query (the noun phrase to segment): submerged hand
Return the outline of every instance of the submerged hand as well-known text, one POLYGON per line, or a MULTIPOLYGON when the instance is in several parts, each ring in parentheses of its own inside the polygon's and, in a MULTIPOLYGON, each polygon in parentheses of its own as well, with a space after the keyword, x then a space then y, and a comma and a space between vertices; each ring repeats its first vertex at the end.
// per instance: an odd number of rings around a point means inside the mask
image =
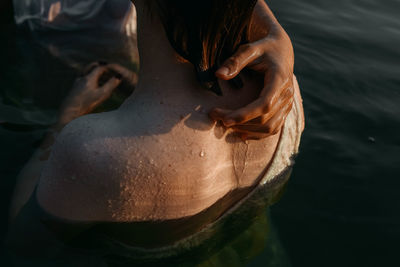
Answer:
POLYGON ((280 26, 271 30, 266 37, 249 44, 242 45, 236 53, 226 61, 216 73, 217 77, 224 80, 230 80, 235 77, 245 68, 250 69, 263 76, 264 80, 264 85, 262 90, 258 99, 244 107, 237 110, 229 110, 216 108, 211 111, 210 116, 212 119, 222 121, 223 124, 242 134, 242 139, 258 139, 270 136, 279 132, 284 123, 286 118, 292 107, 294 91, 293 86, 293 72, 294 58, 292 45, 290 40, 285 31, 280 26))
POLYGON ((107 64, 107 68, 112 71, 122 76, 123 80, 125 81, 131 86, 135 87, 137 83, 138 79, 138 77, 137 73, 134 72, 129 69, 122 66, 118 64, 107 64))
POLYGON ((70 93, 62 104, 61 113, 59 121, 59 125, 65 125, 70 121, 78 117, 89 113, 99 105, 111 96, 114 89, 116 89, 121 82, 122 76, 117 74, 106 80, 104 84, 100 84, 100 79, 109 69, 105 66, 98 63, 93 63, 87 68, 89 69, 88 74, 76 80, 70 93))

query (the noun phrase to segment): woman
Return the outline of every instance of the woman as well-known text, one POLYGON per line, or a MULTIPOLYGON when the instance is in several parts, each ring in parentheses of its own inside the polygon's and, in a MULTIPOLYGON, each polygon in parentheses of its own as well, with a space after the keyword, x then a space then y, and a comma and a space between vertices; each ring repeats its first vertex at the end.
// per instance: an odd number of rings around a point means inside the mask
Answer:
MULTIPOLYGON (((282 173, 291 163, 291 155, 296 154, 304 121, 299 90, 296 82, 294 105, 281 104, 281 113, 289 113, 282 131, 261 140, 242 141, 240 136, 209 119, 208 114, 216 105, 232 111, 258 98, 264 78, 251 71, 247 71, 240 77, 243 84, 243 90, 215 78, 213 73, 240 45, 248 40, 251 17, 256 0, 240 0, 200 1, 189 5, 184 1, 154 1, 136 0, 139 30, 140 78, 134 93, 115 111, 84 116, 67 123, 72 119, 89 111, 111 93, 111 89, 118 85, 121 77, 111 78, 100 90, 94 91, 87 87, 69 99, 64 108, 57 130, 67 124, 58 137, 42 173, 36 190, 27 206, 35 205, 47 219, 47 225, 58 235, 63 235, 63 231, 72 227, 74 235, 94 226, 108 225, 102 230, 122 241, 132 244, 149 245, 135 235, 117 232, 116 228, 128 228, 137 223, 146 223, 146 229, 168 229, 173 232, 164 243, 170 243, 175 238, 181 238, 215 220, 224 212, 235 204, 261 182, 266 183, 282 173), (195 227, 176 232, 177 225, 191 218, 197 218, 195 227)), ((125 69, 112 65, 95 67, 89 78, 99 78, 108 68, 125 74, 125 69)), ((155 230, 153 241, 158 240, 160 231, 155 230)), ((18 217, 22 218, 27 210, 23 209, 18 217)), ((292 94, 292 90, 285 90, 284 94, 292 94)), ((38 158, 46 159, 46 154, 41 154, 38 158)), ((146 242, 152 233, 146 232, 146 242)))

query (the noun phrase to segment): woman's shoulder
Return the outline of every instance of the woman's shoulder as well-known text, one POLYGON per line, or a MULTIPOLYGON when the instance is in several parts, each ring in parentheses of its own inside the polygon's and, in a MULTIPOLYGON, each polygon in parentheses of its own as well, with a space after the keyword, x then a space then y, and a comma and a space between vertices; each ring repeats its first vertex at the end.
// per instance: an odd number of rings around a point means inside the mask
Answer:
MULTIPOLYGON (((96 201, 99 187, 104 181, 100 179, 104 167, 108 165, 98 152, 102 150, 97 146, 107 135, 110 139, 118 124, 111 114, 93 114, 80 117, 67 124, 56 139, 49 159, 42 171, 38 186, 37 195, 39 204, 50 214, 63 218, 71 218, 72 214, 85 214, 85 217, 90 218, 104 217, 104 209, 99 205, 93 205, 96 201), (95 201, 89 204, 88 199, 95 201), (99 164, 102 160, 104 164, 99 164)), ((81 218, 72 216, 72 217, 78 221, 87 219, 81 218)))
POLYGON ((265 140, 244 142, 230 131, 225 130, 208 119, 207 112, 195 107, 185 112, 175 109, 171 111, 147 107, 147 109, 141 109, 85 116, 70 123, 63 131, 57 140, 48 163, 43 171, 38 190, 38 200, 43 209, 49 213, 62 218, 77 221, 133 221, 178 219, 196 214, 209 207, 234 189, 254 186, 267 167, 273 155, 279 136, 272 137, 265 140))
POLYGON ((137 221, 147 219, 177 218, 197 213, 230 190, 233 184, 228 178, 232 176, 229 168, 230 158, 223 141, 216 138, 214 130, 215 125, 210 123, 208 128, 201 128, 196 122, 196 115, 182 119, 168 130, 156 131, 153 127, 157 127, 157 122, 152 126, 141 127, 139 120, 128 121, 120 111, 115 113, 85 116, 71 122, 60 134, 53 148, 51 156, 42 173, 38 189, 38 200, 43 209, 54 216, 75 221, 137 221))

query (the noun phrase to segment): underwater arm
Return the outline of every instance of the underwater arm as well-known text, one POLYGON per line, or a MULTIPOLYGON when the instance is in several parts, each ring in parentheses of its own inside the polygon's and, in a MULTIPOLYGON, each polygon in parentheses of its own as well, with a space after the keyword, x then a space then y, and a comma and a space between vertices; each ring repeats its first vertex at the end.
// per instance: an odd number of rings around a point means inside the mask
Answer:
POLYGON ((112 77, 103 85, 99 87, 99 78, 109 69, 94 62, 89 69, 89 74, 83 77, 77 79, 70 93, 64 101, 62 105, 60 115, 58 121, 50 130, 39 149, 35 153, 24 167, 18 176, 10 209, 10 216, 9 220, 11 223, 31 196, 39 179, 43 168, 49 157, 56 138, 63 128, 70 122, 76 118, 89 113, 95 108, 109 97, 114 89, 121 83, 121 77, 112 77))
POLYGON ((216 73, 217 77, 224 80, 229 80, 234 78, 245 68, 252 70, 264 77, 264 84, 258 99, 244 107, 237 110, 228 110, 216 108, 210 113, 210 117, 215 120, 221 120, 226 127, 230 127, 241 134, 244 139, 251 138, 257 139, 270 136, 279 132, 285 121, 286 117, 292 108, 293 98, 293 76, 294 56, 292 44, 288 36, 264 1, 259 0, 256 5, 253 15, 250 27, 250 43, 241 46, 235 54, 226 61, 216 73))

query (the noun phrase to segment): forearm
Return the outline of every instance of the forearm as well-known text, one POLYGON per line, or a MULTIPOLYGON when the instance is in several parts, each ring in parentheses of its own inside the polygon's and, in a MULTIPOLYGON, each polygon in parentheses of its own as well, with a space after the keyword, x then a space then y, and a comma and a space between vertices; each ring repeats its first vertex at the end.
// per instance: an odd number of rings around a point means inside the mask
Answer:
POLYGON ((227 110, 216 108, 210 113, 210 117, 217 121, 222 121, 225 126, 231 128, 242 135, 242 139, 259 139, 276 134, 281 128, 285 121, 287 115, 291 109, 293 100, 293 76, 294 56, 292 43, 285 31, 278 22, 274 15, 267 5, 263 0, 258 0, 255 6, 252 16, 249 28, 249 43, 241 46, 236 53, 225 61, 216 73, 217 77, 224 80, 231 80, 236 77, 245 68, 251 70, 261 78, 263 78, 263 85, 260 92, 259 98, 245 106, 236 110, 227 110))
POLYGON ((54 143, 57 136, 65 124, 65 122, 58 121, 53 127, 52 126, 41 145, 34 153, 30 159, 25 165, 18 175, 11 204, 10 211, 10 223, 14 220, 22 208, 29 199, 34 191, 34 189, 38 182, 43 168, 47 161, 49 157, 54 143))
POLYGON ((270 35, 275 35, 280 34, 285 32, 268 6, 264 0, 258 0, 254 10, 252 19, 250 27, 251 31, 250 36, 251 42, 257 41, 270 35))
POLYGON ((294 55, 293 46, 289 36, 280 24, 266 3, 262 0, 258 0, 253 14, 251 27, 250 36, 253 42, 257 43, 257 41, 262 40, 267 42, 271 42, 275 44, 273 50, 272 47, 268 47, 265 53, 271 57, 276 56, 277 50, 279 55, 280 60, 272 60, 278 63, 282 60, 286 61, 287 66, 290 66, 291 73, 286 73, 291 80, 293 72, 294 59, 294 55))

